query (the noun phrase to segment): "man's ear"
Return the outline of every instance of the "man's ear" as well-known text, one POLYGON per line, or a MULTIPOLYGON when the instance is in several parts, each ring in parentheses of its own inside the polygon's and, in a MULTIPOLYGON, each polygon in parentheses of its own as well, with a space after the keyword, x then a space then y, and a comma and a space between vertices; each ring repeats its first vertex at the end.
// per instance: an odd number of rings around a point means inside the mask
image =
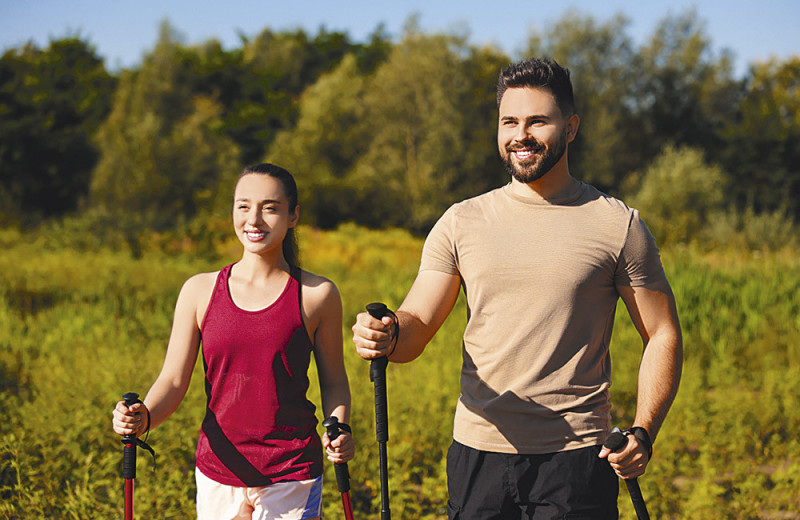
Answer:
POLYGON ((566 127, 567 133, 567 142, 569 143, 573 142, 577 135, 580 125, 580 117, 576 114, 574 114, 567 119, 566 127))

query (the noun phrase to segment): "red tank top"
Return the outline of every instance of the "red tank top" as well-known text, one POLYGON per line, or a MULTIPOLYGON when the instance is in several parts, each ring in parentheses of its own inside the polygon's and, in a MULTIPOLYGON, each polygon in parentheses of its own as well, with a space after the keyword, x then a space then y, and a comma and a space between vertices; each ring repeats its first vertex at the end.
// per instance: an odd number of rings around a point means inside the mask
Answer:
POLYGON ((309 383, 307 374, 313 345, 302 320, 299 270, 293 272, 283 292, 273 304, 260 311, 246 311, 236 306, 230 295, 228 280, 232 264, 220 271, 201 328, 207 406, 196 453, 197 467, 205 475, 218 483, 234 486, 257 487, 276 482, 312 479, 322 474, 322 455, 321 442, 316 430, 315 406, 306 398, 309 383))

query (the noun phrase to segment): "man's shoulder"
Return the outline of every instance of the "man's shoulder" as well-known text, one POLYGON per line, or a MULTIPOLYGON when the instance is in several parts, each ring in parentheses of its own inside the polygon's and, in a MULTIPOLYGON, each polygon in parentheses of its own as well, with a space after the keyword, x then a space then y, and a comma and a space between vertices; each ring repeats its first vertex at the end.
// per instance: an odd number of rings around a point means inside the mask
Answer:
POLYGON ((592 185, 584 183, 585 189, 584 193, 578 202, 578 206, 584 206, 593 210, 605 213, 614 214, 627 218, 636 211, 629 206, 622 200, 604 192, 592 185))

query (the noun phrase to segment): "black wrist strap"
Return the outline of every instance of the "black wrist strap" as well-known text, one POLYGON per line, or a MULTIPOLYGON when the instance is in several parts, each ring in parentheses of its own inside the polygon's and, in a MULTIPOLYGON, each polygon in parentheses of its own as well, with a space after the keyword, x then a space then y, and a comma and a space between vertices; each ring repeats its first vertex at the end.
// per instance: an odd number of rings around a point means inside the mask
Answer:
POLYGON ((393 318, 394 324, 391 336, 392 348, 390 352, 386 356, 387 358, 392 355, 397 345, 399 338, 400 330, 399 321, 396 315, 393 311, 387 309, 389 314, 393 318))
MULTIPOLYGON (((153 461, 153 471, 156 472, 156 455, 153 448, 146 442, 149 436, 151 421, 151 415, 148 407, 141 400, 137 398, 135 402, 143 405, 145 409, 147 419, 146 428, 144 434, 144 441, 140 438, 135 438, 129 439, 134 445, 146 450, 151 454, 153 461)), ((127 441, 123 438, 123 443, 127 441)))
POLYGON ((644 446, 648 454, 648 459, 652 459, 653 448, 652 441, 649 434, 645 428, 641 427, 634 426, 626 430, 622 433, 633 435, 638 441, 638 442, 644 446))
POLYGON ((344 431, 350 434, 352 434, 352 432, 351 428, 348 424, 341 422, 338 423, 338 428, 342 431, 344 431))

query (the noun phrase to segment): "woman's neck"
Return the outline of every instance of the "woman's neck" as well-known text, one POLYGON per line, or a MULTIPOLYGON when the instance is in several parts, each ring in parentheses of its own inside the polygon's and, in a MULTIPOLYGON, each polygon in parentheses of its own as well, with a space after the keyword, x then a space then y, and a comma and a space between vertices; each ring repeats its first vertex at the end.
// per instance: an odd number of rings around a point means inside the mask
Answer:
POLYGON ((282 276, 286 273, 290 273, 290 267, 288 263, 284 258, 282 252, 278 250, 277 254, 263 255, 252 254, 245 251, 241 259, 236 265, 237 276, 250 280, 263 279, 268 279, 277 276, 282 276))

